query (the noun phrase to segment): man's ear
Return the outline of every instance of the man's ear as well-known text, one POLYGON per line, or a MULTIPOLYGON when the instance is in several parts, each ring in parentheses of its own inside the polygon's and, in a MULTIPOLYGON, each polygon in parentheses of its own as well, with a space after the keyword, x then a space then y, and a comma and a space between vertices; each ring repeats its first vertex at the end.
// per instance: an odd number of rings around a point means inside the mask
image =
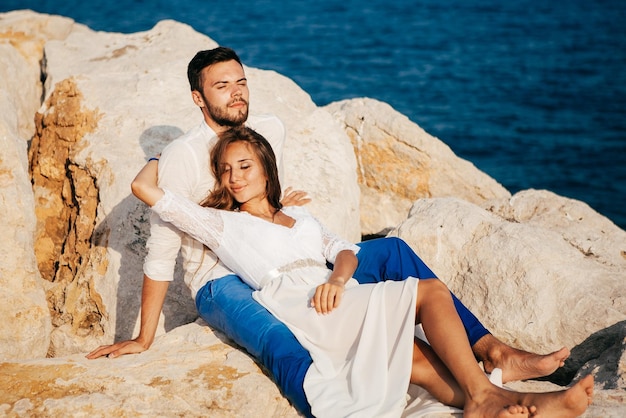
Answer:
POLYGON ((204 101, 201 94, 196 90, 194 90, 190 93, 192 94, 192 98, 195 104, 201 108, 205 106, 204 101))

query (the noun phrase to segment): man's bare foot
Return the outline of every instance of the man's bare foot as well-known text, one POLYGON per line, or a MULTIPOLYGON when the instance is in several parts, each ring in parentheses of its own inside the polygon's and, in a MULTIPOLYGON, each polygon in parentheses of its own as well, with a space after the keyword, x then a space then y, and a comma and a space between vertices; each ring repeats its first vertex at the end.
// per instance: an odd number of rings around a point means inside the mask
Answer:
POLYGON ((530 415, 534 418, 564 418, 577 417, 583 414, 588 407, 592 402, 594 383, 593 375, 589 375, 584 378, 568 389, 564 391, 534 394, 528 394, 527 400, 523 401, 524 404, 529 403, 536 406, 536 413, 530 415))
POLYGON ((483 365, 486 372, 489 373, 495 368, 501 369, 503 374, 503 383, 514 381, 531 379, 546 376, 551 374, 564 365, 565 360, 570 356, 570 350, 564 347, 557 351, 544 355, 531 353, 508 346, 489 334, 479 340, 472 348, 479 359, 483 361, 483 365))
POLYGON ((509 347, 509 349, 500 359, 497 363, 492 363, 488 361, 483 363, 486 371, 492 370, 496 367, 501 368, 503 375, 503 383, 514 381, 531 379, 546 376, 551 374, 564 365, 565 360, 570 356, 570 350, 564 347, 557 351, 544 355, 531 353, 509 347))
POLYGON ((503 417, 562 418, 573 418, 582 415, 591 403, 593 392, 593 376, 589 375, 567 390, 544 393, 520 393, 495 387, 481 393, 473 399, 468 398, 464 410, 464 417, 470 418, 479 417, 503 417))

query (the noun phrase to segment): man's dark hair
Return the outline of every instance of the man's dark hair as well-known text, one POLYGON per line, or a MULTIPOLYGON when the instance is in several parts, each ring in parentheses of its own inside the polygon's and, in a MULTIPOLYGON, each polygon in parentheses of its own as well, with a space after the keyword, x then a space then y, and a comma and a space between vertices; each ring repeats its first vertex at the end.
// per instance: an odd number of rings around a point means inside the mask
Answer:
POLYGON ((187 74, 191 89, 191 91, 201 91, 201 73, 204 68, 217 63, 230 61, 233 60, 243 66, 239 57, 233 49, 225 47, 218 47, 213 49, 200 51, 192 58, 188 65, 187 74))

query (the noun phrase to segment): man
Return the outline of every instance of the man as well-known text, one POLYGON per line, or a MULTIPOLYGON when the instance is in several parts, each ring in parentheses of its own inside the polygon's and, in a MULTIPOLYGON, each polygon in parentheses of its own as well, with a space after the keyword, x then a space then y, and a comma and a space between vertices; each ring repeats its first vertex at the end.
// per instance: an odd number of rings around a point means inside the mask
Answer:
MULTIPOLYGON (((88 359, 106 355, 113 357, 147 350, 153 342, 168 285, 172 279, 176 257, 181 249, 184 260, 185 281, 190 288, 200 315, 210 326, 223 332, 257 359, 268 369, 285 395, 301 413, 310 416, 310 409, 301 384, 312 359, 287 328, 251 298, 252 290, 223 266, 204 246, 153 215, 151 219, 151 236, 147 243, 148 253, 144 266, 140 333, 135 339, 101 347, 88 354, 88 359)), ((243 67, 239 58, 232 49, 219 47, 212 50, 200 51, 189 63, 188 74, 193 100, 203 113, 204 121, 165 148, 159 162, 159 186, 189 197, 197 202, 201 201, 213 185, 208 164, 209 151, 216 141, 216 135, 231 127, 245 123, 268 139, 273 147, 282 172, 282 150, 286 132, 280 120, 270 115, 248 117, 249 92, 243 67)), ((453 296, 454 302, 468 334, 474 353, 488 371, 496 367, 503 369, 503 380, 507 381, 546 375, 562 365, 569 352, 565 349, 544 356, 528 353, 511 348, 494 338, 464 305, 453 296)), ((421 261, 408 258, 408 247, 398 239, 381 239, 360 243, 359 264, 354 277, 362 283, 383 280, 403 280, 409 276, 427 279, 436 277, 421 261)), ((283 205, 302 205, 309 201, 304 193, 287 189, 283 205)))

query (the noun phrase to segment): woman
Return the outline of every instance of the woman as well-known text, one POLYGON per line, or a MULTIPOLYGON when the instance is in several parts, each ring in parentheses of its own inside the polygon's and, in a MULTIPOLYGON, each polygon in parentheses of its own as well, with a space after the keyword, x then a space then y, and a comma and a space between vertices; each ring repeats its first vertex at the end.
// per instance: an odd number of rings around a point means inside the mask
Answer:
POLYGON ((433 368, 442 372, 435 375, 429 390, 440 402, 464 408, 466 417, 504 416, 523 417, 534 415, 567 417, 580 415, 586 408, 592 393, 593 380, 590 375, 566 391, 546 394, 521 394, 498 388, 490 383, 476 362, 447 288, 441 281, 409 279, 401 282, 390 281, 369 285, 359 285, 351 277, 357 265, 356 253, 358 248, 327 231, 302 207, 281 208, 279 200, 281 191, 272 149, 264 138, 248 128, 238 127, 223 134, 211 153, 211 164, 217 183, 214 191, 201 206, 158 188, 156 183, 157 165, 150 161, 132 183, 133 193, 163 218, 210 247, 227 266, 256 289, 255 298, 289 327, 313 358, 313 363, 306 375, 304 388, 314 415, 321 417, 372 416, 400 416, 404 408, 407 386, 422 371, 412 360, 415 345, 413 336, 415 323, 421 323, 434 352, 431 358, 433 368), (325 266, 327 261, 335 264, 332 271, 325 266))

